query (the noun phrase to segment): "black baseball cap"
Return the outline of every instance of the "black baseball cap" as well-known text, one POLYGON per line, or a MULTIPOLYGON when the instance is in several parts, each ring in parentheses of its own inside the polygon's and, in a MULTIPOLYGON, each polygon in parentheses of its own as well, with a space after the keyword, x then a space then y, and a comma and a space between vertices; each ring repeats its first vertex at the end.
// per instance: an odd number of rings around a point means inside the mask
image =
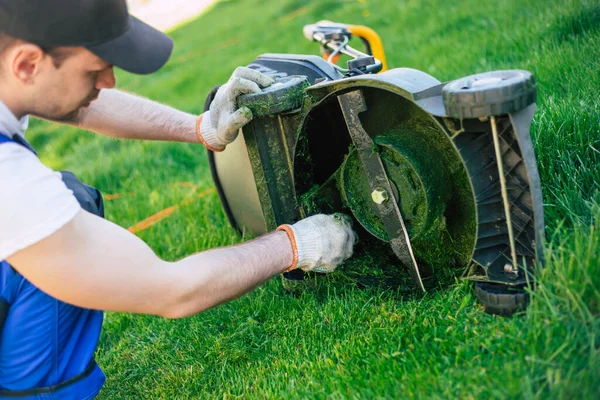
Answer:
POLYGON ((0 0, 0 32, 44 47, 71 46, 83 46, 104 60, 126 71, 138 74, 147 74, 157 71, 168 61, 173 49, 173 43, 170 37, 130 15, 125 0, 0 0))

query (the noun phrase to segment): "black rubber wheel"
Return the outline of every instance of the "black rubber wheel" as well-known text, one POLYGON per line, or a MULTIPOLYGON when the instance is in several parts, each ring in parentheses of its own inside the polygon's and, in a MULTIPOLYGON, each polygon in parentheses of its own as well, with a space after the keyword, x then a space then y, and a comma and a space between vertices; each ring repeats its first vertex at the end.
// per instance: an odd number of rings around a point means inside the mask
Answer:
POLYGON ((485 312, 490 314, 508 317, 519 311, 525 310, 529 304, 530 296, 522 287, 513 288, 505 285, 489 283, 476 282, 475 287, 476 295, 480 303, 484 306, 485 312))
POLYGON ((446 112, 449 117, 464 119, 497 116, 515 112, 525 108, 536 101, 536 87, 534 77, 530 72, 522 70, 502 70, 483 73, 470 76, 452 81, 445 85, 442 91, 443 100, 446 112))
POLYGON ((247 106, 252 112, 254 117, 262 117, 267 115, 271 115, 294 109, 301 106, 304 95, 304 89, 310 85, 307 76, 302 76, 294 75, 276 79, 275 83, 265 88, 259 93, 248 94, 239 96, 237 100, 238 107, 247 106))

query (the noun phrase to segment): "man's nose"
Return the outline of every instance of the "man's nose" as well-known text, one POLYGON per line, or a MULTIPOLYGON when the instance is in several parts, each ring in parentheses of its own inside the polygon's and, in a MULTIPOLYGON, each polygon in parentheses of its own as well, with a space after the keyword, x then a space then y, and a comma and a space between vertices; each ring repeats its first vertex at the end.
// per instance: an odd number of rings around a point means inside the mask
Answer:
POLYGON ((98 76, 96 83, 96 90, 107 89, 111 89, 115 87, 116 83, 116 79, 113 67, 111 66, 101 72, 98 76))

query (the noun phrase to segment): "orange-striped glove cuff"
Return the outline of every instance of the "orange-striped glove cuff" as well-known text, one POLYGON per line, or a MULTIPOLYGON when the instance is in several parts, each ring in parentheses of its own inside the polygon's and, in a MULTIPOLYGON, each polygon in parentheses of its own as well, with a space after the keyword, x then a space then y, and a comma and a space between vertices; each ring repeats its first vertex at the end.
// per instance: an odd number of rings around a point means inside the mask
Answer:
POLYGON ((295 269, 298 263, 298 252, 295 234, 291 226, 286 224, 278 226, 277 231, 283 231, 287 234, 291 244, 293 253, 293 261, 290 267, 283 272, 288 272, 295 269))
POLYGON ((222 152, 225 148, 218 148, 209 144, 210 139, 216 139, 216 129, 211 125, 210 120, 210 114, 204 113, 198 116, 196 124, 196 133, 199 140, 207 149, 216 152, 222 152))

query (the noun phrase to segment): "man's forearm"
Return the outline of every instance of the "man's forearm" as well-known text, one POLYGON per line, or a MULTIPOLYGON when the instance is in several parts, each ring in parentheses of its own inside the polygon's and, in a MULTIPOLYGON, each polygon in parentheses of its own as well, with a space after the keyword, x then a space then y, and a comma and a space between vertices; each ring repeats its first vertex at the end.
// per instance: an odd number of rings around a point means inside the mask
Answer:
POLYGON ((196 254, 176 262, 166 262, 158 258, 143 241, 121 227, 81 210, 74 219, 49 237, 12 255, 7 261, 31 282, 50 295, 65 302, 86 308, 159 315, 174 318, 195 314, 246 293, 291 265, 294 257, 290 241, 284 232, 272 233, 246 243, 196 254))
POLYGON ((188 271, 193 274, 196 285, 180 292, 182 296, 176 299, 166 316, 173 318, 189 316, 236 298, 252 290, 272 277, 281 273, 292 264, 293 254, 289 238, 285 232, 275 232, 240 245, 212 250, 187 257, 176 264, 182 274, 188 271))
POLYGON ((88 107, 81 110, 78 116, 78 120, 72 122, 84 129, 108 136, 121 138, 136 139, 186 142, 198 143, 198 138, 196 134, 196 126, 197 116, 177 110, 173 108, 147 99, 113 89, 105 89, 100 92, 99 98, 88 107))

